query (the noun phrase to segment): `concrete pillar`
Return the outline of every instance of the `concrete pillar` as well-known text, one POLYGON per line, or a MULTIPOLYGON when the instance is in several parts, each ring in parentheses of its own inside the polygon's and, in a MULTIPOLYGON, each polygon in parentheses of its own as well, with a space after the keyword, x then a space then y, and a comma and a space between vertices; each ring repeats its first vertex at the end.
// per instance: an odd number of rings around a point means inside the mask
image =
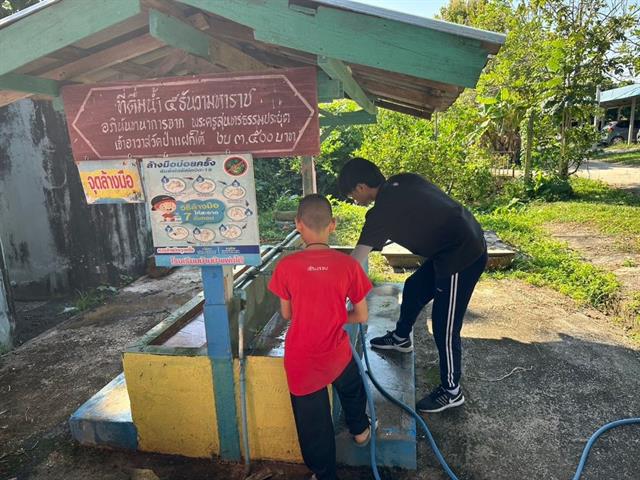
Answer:
POLYGON ((12 346, 12 336, 15 326, 13 302, 12 302, 10 286, 6 265, 2 248, 2 243, 0 239, 0 353, 9 350, 12 346))
POLYGON ((635 119, 636 101, 637 97, 633 97, 632 99, 630 116, 628 134, 628 144, 631 144, 635 139, 633 138, 633 134, 635 119))
POLYGON ((301 168, 303 197, 312 193, 317 193, 317 185, 316 178, 315 161, 313 157, 309 156, 303 156, 302 159, 302 164, 301 168))

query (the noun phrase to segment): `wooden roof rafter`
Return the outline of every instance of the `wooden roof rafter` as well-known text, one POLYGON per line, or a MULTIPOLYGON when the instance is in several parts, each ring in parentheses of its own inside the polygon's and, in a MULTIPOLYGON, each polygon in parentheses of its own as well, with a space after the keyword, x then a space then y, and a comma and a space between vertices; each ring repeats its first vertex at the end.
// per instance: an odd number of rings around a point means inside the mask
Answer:
POLYGON ((489 55, 497 52, 504 39, 500 35, 374 8, 346 0, 139 0, 48 0, 32 13, 0 22, 0 44, 9 46, 0 53, 0 106, 31 95, 52 97, 66 83, 89 83, 233 71, 314 66, 318 70, 319 100, 325 101, 346 96, 358 102, 366 111, 375 112, 376 105, 423 117, 447 108, 466 86, 474 85, 489 55))

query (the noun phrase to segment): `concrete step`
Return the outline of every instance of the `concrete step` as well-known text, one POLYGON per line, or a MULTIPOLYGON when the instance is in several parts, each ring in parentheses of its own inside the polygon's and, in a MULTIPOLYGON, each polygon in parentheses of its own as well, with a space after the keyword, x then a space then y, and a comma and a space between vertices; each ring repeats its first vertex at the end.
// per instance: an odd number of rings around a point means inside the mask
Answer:
MULTIPOLYGON (((381 352, 370 348, 368 339, 383 335, 389 330, 394 330, 398 318, 402 289, 402 284, 384 284, 375 288, 368 297, 369 317, 365 345, 373 374, 379 383, 392 395, 411 407, 415 409, 415 354, 391 351, 381 352)), ((376 439, 377 463, 382 466, 397 467, 408 469, 416 469, 416 426, 415 419, 382 397, 370 381, 369 386, 374 394, 375 406, 379 424, 376 439)), ((355 466, 370 466, 370 451, 368 447, 364 448, 356 446, 345 424, 340 409, 336 408, 334 412, 336 435, 337 458, 340 463, 355 466)))
POLYGON ((80 407, 70 418, 69 423, 73 438, 84 445, 135 450, 137 449, 137 432, 131 416, 131 408, 125 380, 124 373, 121 373, 80 407))

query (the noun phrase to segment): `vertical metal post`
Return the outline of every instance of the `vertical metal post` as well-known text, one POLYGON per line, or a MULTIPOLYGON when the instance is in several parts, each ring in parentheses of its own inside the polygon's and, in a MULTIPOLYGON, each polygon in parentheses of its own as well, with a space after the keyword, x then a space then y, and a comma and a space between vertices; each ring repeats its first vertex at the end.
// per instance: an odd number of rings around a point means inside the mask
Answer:
POLYGON ((207 353, 212 363, 214 387, 215 404, 220 448, 220 457, 227 460, 239 461, 241 457, 239 434, 237 422, 233 365, 228 314, 226 302, 229 286, 225 287, 225 272, 221 266, 202 267, 202 274, 205 300, 204 307, 204 315, 207 344, 207 353))
POLYGON ((317 193, 317 186, 316 177, 315 162, 314 157, 308 156, 304 156, 302 159, 301 173, 302 177, 302 183, 303 197, 312 193, 317 193))
POLYGON ((629 123, 628 135, 628 139, 627 144, 631 144, 634 139, 633 140, 633 135, 635 119, 636 101, 637 97, 633 97, 632 99, 630 116, 629 123))

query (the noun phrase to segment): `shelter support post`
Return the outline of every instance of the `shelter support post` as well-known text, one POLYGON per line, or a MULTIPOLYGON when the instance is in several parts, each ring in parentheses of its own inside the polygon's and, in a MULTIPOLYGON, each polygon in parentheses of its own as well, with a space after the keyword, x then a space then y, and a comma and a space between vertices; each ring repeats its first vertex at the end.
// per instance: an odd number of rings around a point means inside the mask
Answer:
POLYGON ((627 143, 630 144, 634 141, 633 136, 635 120, 635 116, 636 104, 637 97, 633 97, 632 100, 631 105, 631 109, 629 123, 628 136, 627 143))
POLYGON ((302 159, 301 173, 302 175, 302 183, 303 197, 312 193, 317 193, 316 171, 315 166, 315 161, 314 157, 310 156, 303 156, 302 159))
POLYGON ((228 460, 237 461, 241 460, 240 440, 237 422, 237 418, 231 340, 227 307, 227 300, 232 296, 232 269, 220 266, 202 267, 202 275, 205 300, 204 307, 204 315, 207 344, 207 353, 212 363, 215 403, 220 449, 220 458, 228 460))

